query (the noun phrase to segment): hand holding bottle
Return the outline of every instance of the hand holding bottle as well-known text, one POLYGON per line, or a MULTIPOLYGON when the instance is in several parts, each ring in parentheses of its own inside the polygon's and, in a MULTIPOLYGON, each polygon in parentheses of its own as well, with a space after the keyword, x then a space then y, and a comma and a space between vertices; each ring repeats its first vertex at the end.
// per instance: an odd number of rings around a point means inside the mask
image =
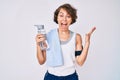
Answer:
POLYGON ((36 42, 39 47, 40 45, 40 43, 45 41, 46 39, 46 37, 42 34, 38 33, 36 36, 36 42))
POLYGON ((36 39, 37 45, 40 45, 41 49, 41 50, 45 50, 49 48, 46 38, 46 33, 44 27, 44 25, 34 25, 36 26, 38 30, 38 35, 37 33, 36 39))

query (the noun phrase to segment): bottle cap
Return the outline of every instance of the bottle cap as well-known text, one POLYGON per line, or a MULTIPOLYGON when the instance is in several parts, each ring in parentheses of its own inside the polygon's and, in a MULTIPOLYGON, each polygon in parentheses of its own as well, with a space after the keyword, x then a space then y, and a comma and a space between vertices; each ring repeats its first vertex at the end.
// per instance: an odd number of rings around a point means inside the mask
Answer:
POLYGON ((44 25, 33 25, 36 26, 38 30, 44 29, 44 25))
POLYGON ((42 29, 44 29, 44 25, 40 25, 38 26, 42 29))

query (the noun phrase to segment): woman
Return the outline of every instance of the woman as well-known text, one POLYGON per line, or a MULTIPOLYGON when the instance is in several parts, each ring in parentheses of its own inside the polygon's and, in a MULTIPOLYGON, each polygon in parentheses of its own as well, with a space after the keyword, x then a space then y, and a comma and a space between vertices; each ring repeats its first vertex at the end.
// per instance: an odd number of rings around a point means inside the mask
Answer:
MULTIPOLYGON (((91 35, 94 31, 97 28, 93 27, 90 32, 86 34, 85 43, 84 47, 83 45, 82 47, 82 39, 80 34, 70 31, 69 28, 70 25, 76 22, 77 17, 77 13, 76 9, 69 4, 64 4, 59 7, 58 7, 54 13, 54 20, 58 25, 57 31, 60 43, 60 48, 62 52, 63 64, 58 66, 48 66, 48 70, 45 75, 44 80, 78 80, 78 76, 75 69, 75 62, 76 62, 81 66, 83 65, 87 57, 89 47, 90 43, 90 39, 91 35)), ((40 64, 44 64, 45 63, 47 59, 46 57, 48 53, 47 54, 47 50, 41 50, 39 43, 45 41, 45 36, 41 34, 39 34, 36 36, 37 50, 37 57, 38 61, 40 64)), ((51 43, 50 41, 48 44, 51 43)))

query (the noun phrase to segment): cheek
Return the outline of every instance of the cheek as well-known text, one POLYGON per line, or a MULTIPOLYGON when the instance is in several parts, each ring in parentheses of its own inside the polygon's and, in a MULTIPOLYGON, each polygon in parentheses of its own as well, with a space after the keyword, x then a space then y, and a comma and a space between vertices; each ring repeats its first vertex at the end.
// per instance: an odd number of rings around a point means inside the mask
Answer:
POLYGON ((58 24, 62 19, 58 17, 57 20, 58 24))
POLYGON ((70 19, 69 21, 70 25, 72 23, 72 19, 70 19))
POLYGON ((57 21, 59 24, 59 19, 57 17, 57 21))

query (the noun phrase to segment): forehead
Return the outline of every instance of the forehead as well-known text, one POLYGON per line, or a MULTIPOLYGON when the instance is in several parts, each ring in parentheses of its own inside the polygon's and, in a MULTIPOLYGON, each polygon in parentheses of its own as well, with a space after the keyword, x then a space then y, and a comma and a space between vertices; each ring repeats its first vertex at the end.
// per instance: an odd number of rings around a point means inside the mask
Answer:
POLYGON ((70 14, 66 11, 68 10, 66 10, 62 8, 61 8, 59 12, 59 14, 65 14, 69 15, 70 14))

